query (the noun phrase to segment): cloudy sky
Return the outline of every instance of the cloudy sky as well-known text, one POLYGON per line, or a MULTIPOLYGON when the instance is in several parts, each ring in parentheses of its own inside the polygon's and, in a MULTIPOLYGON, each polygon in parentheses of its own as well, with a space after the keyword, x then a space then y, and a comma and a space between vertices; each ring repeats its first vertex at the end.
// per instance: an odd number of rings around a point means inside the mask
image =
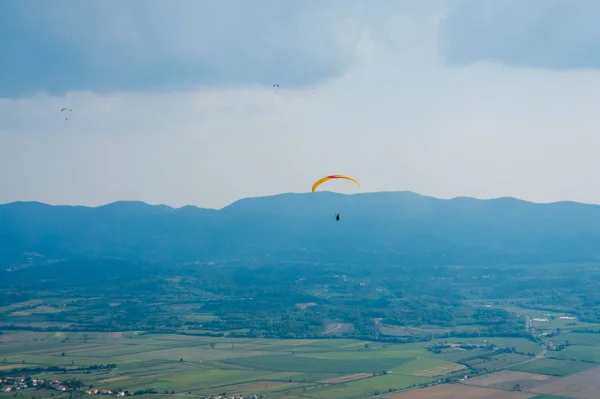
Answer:
MULTIPOLYGON (((152 0, 88 1, 0 0, 0 203, 21 200, 35 200, 49 203, 97 205, 118 200, 141 200, 155 204, 221 207, 242 197, 309 191, 314 179, 339 172, 359 178, 363 191, 411 191, 439 197, 472 196, 483 198, 510 196, 541 202, 564 200, 600 203, 600 60, 600 26, 594 18, 600 13, 600 2, 593 0, 346 0, 152 0), (60 109, 72 107, 67 122, 60 109), (277 94, 271 86, 281 85, 277 94)), ((353 193, 352 185, 332 183, 330 189, 353 193)))

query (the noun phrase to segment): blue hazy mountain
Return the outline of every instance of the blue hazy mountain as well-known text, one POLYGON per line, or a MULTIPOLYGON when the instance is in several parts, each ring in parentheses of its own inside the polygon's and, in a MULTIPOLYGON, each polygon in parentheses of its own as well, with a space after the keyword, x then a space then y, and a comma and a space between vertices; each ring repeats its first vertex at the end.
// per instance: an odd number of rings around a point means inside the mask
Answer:
POLYGON ((240 200, 220 210, 206 209, 188 206, 177 209, 162 205, 154 206, 141 202, 118 202, 98 207, 54 206, 36 202, 18 202, 0 205, 0 267, 4 268, 33 257, 39 261, 119 258, 130 261, 183 263, 217 261, 257 261, 371 264, 496 264, 574 262, 595 262, 600 260, 600 206, 568 202, 538 204, 511 198, 484 200, 463 197, 446 200, 423 196, 409 192, 385 192, 350 195, 322 192, 314 194, 285 194, 240 200), (334 215, 339 212, 342 220, 336 223, 334 215))

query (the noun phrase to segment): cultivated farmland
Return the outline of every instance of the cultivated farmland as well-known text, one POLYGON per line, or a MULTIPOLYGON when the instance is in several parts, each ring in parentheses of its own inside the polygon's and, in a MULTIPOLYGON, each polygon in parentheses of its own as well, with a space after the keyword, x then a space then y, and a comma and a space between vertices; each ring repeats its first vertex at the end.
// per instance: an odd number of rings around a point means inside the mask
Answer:
POLYGON ((499 389, 508 391, 513 390, 516 385, 522 390, 528 390, 534 387, 545 384, 557 378, 546 375, 505 370, 484 376, 470 379, 464 383, 469 385, 499 389))
POLYGON ((556 396, 560 396, 578 399, 596 399, 599 397, 600 387, 600 367, 596 367, 596 368, 585 371, 560 379, 551 382, 529 390, 536 393, 556 396))
POLYGON ((389 399, 527 399, 535 397, 536 394, 521 392, 508 392, 495 389, 462 385, 463 384, 457 384, 453 385, 440 385, 428 388, 392 394, 385 397, 389 399))
MULTIPOLYGON (((122 390, 154 390, 159 395, 185 395, 193 398, 225 392, 243 394, 267 394, 271 398, 295 397, 326 398, 357 398, 433 382, 436 377, 462 369, 466 366, 437 358, 421 344, 385 344, 344 339, 309 340, 239 339, 164 334, 146 335, 133 332, 113 333, 37 333, 12 331, 0 336, 0 366, 6 373, 13 369, 34 369, 38 367, 56 366, 68 371, 68 378, 81 380, 99 389, 122 390), (115 364, 116 368, 88 369, 97 365, 115 364)), ((45 372, 32 370, 23 372, 41 377, 64 379, 64 371, 45 372)), ((26 392, 24 397, 39 396, 39 391, 26 392)))
MULTIPOLYGON (((550 393, 558 395, 572 391, 569 381, 596 389, 594 363, 544 358, 529 361, 530 357, 512 353, 496 353, 488 349, 457 350, 449 349, 437 354, 426 350, 431 343, 388 344, 347 339, 293 340, 259 339, 196 336, 176 334, 143 334, 135 332, 96 333, 32 332, 6 331, 0 338, 0 373, 9 373, 13 370, 46 378, 76 379, 100 389, 121 390, 155 390, 154 399, 185 396, 192 398, 223 393, 246 395, 264 394, 273 399, 355 399, 386 394, 391 398, 410 399, 428 398, 503 399, 526 399, 550 393), (406 389, 437 384, 442 378, 460 378, 472 372, 467 367, 504 366, 516 363, 513 371, 506 370, 465 381, 460 384, 444 384, 410 391, 406 389), (47 371, 34 371, 39 367, 58 366, 61 370, 47 371), (89 368, 114 363, 116 368, 89 368), (563 379, 557 377, 579 372, 585 371, 563 379), (514 392, 517 385, 521 392, 514 392)), ((487 338, 502 345, 527 349, 536 344, 528 340, 487 338)), ((52 391, 22 391, 24 398, 49 396, 52 391)), ((476 343, 483 341, 478 338, 466 341, 476 343)), ((8 397, 10 393, 0 393, 0 397, 8 397)), ((586 387, 578 390, 584 396, 586 387)))

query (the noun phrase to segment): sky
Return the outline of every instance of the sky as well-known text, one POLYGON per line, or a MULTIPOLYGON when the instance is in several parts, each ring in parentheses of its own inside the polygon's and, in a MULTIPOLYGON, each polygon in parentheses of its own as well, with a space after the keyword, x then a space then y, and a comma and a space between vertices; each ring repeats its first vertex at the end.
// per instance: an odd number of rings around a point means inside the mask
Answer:
MULTIPOLYGON (((7 0, 0 3, 0 203, 35 200, 52 204, 99 205, 119 200, 139 200, 154 204, 219 208, 241 198, 289 192, 308 192, 316 179, 329 174, 348 174, 361 181, 361 191, 410 191, 442 198, 461 196, 484 198, 511 196, 537 202, 568 200, 600 204, 600 122, 596 116, 600 103, 600 25, 593 20, 600 11, 600 2, 593 0, 290 0, 170 0, 73 1, 7 0), (73 108, 66 121, 61 108, 73 108)), ((331 182, 326 189, 347 193, 358 192, 351 182, 331 182)))

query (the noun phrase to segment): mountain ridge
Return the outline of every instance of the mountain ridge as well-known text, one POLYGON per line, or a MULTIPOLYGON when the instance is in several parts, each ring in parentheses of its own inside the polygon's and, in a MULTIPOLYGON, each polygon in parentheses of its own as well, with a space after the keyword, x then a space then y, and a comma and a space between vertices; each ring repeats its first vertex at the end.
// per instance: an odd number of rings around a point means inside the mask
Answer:
POLYGON ((95 207, 47 204, 21 201, 0 205, 0 269, 15 262, 23 262, 24 253, 39 253, 46 259, 100 259, 116 257, 131 261, 180 263, 184 262, 256 259, 273 262, 279 261, 425 264, 491 264, 562 262, 600 262, 600 250, 595 249, 600 240, 600 206, 567 201, 536 203, 511 197, 484 199, 465 197, 441 199, 407 191, 387 192, 345 195, 331 192, 305 193, 289 193, 241 199, 220 209, 202 208, 189 205, 176 208, 165 205, 153 205, 140 201, 119 201, 95 207), (343 218, 335 223, 334 215, 339 212, 343 218))
POLYGON ((510 196, 506 196, 490 198, 480 198, 469 196, 459 196, 448 198, 441 198, 433 196, 425 195, 410 191, 383 191, 348 194, 326 191, 320 191, 315 193, 305 192, 290 192, 267 195, 242 198, 220 208, 203 207, 190 204, 184 205, 177 207, 164 204, 153 204, 140 200, 119 200, 95 206, 83 205, 79 204, 75 205, 69 204, 51 204, 38 201, 13 201, 4 203, 0 203, 0 207, 5 206, 23 204, 34 204, 52 207, 85 208, 100 208, 121 205, 137 204, 150 207, 163 207, 178 210, 188 208, 211 210, 219 211, 230 207, 240 202, 251 200, 280 197, 289 196, 313 196, 327 194, 349 197, 356 196, 384 195, 388 194, 395 195, 412 195, 417 197, 437 200, 442 201, 457 201, 468 200, 489 202, 498 201, 512 201, 537 205, 572 204, 576 204, 586 206, 600 207, 600 204, 587 203, 570 200, 563 200, 547 202, 537 202, 510 196))

